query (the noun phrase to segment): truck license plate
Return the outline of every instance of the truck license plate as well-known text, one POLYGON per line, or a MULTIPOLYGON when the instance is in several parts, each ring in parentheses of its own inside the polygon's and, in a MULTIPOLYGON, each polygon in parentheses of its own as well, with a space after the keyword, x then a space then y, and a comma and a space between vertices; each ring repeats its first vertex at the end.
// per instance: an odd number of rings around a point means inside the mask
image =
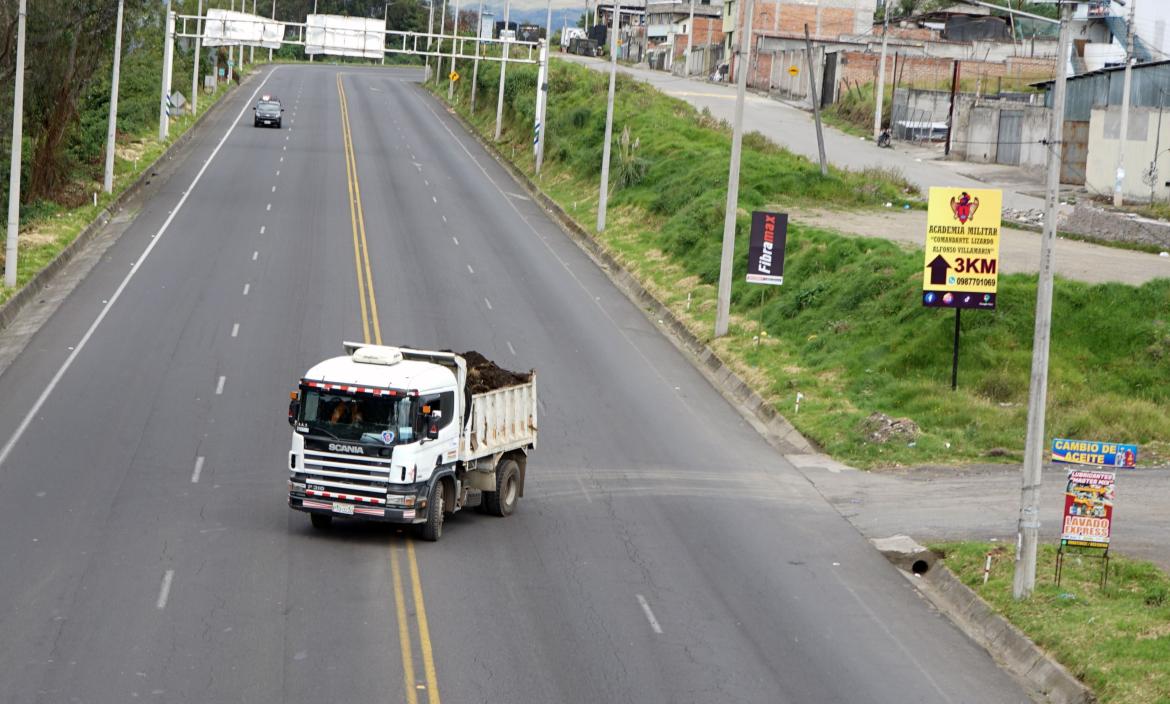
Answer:
POLYGON ((354 515, 354 508, 352 505, 340 502, 333 502, 332 509, 334 513, 345 515, 354 515))

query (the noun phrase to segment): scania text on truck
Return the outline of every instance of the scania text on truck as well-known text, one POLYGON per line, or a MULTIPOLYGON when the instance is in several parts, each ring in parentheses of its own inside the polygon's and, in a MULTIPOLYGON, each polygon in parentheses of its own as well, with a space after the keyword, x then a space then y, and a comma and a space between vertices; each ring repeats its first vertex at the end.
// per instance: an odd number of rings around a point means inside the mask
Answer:
POLYGON ((415 525, 422 539, 439 540, 445 514, 476 506, 499 517, 510 515, 523 495, 528 452, 535 448, 537 439, 537 407, 535 371, 519 374, 501 369, 476 353, 456 353, 344 342, 345 355, 323 361, 306 372, 291 398, 288 418, 294 430, 289 458, 289 507, 309 513, 313 527, 328 528, 335 516, 415 525))

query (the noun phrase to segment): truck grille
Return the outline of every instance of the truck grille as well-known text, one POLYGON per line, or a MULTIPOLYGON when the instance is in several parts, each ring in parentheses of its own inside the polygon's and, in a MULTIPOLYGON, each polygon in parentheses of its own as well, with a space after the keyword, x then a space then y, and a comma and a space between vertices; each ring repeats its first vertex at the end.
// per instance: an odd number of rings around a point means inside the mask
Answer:
POLYGON ((387 491, 386 486, 391 468, 390 459, 336 454, 306 449, 304 455, 304 464, 299 473, 305 474, 305 483, 310 486, 305 493, 312 496, 384 505, 387 491))

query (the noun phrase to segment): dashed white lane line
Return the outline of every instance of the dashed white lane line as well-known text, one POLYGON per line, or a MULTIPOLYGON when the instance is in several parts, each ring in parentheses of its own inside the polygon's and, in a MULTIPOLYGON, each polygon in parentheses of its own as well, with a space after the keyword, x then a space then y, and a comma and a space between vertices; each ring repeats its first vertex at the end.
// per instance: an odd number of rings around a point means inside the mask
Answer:
POLYGON ((663 632, 661 627, 644 596, 640 594, 635 594, 637 599, 654 632, 657 634, 662 634, 663 632))
POLYGON ((282 155, 279 159, 279 162, 282 163, 284 159, 284 158, 282 155))
POLYGON ((245 284, 243 290, 243 296, 247 296, 250 290, 250 282, 249 284, 245 284))
POLYGON ((472 268, 470 264, 468 264, 467 267, 469 274, 473 274, 475 273, 473 268, 472 268))
POLYGON ((167 603, 174 576, 174 569, 167 569, 164 574, 160 588, 160 592, 156 604, 157 610, 164 610, 167 603))
POLYGON ((276 186, 274 185, 271 187, 271 191, 274 192, 275 192, 276 188, 276 186))
POLYGON ((460 245, 458 238, 453 236, 452 239, 455 245, 458 246, 460 245))
POLYGON ((271 203, 268 203, 266 206, 266 211, 270 211, 272 206, 271 207, 271 203))
POLYGON ((433 196, 432 195, 432 199, 435 204, 437 204, 437 197, 433 196))
POLYGON ((282 146, 282 151, 286 151, 287 149, 287 145, 283 145, 285 146, 282 146))
POLYGON ((512 354, 512 355, 516 355, 517 354, 515 349, 510 341, 506 341, 507 345, 507 346, 512 354))
POLYGON ((261 235, 265 234, 266 228, 267 227, 262 225, 260 228, 260 231, 259 231, 261 235))
POLYGON ((492 311, 493 307, 490 301, 490 300, 485 297, 484 301, 488 309, 492 311))
POLYGON ((275 171, 275 176, 279 177, 280 173, 280 171, 279 169, 275 171))
POLYGON ((203 456, 198 456, 196 460, 191 478, 191 483, 198 483, 203 467, 205 459, 203 456))
POLYGON ((258 250, 254 251, 252 257, 252 261, 257 261, 258 257, 258 250))
POLYGON ((429 187, 429 180, 424 179, 424 184, 429 187))
POLYGON ((447 223, 447 219, 445 215, 442 215, 442 221, 445 223, 447 223))
POLYGON ((238 334, 240 326, 239 323, 235 323, 232 328, 231 337, 235 338, 238 337, 238 334))
POLYGON ((224 388, 226 377, 222 375, 218 377, 215 393, 217 395, 222 395, 224 388))

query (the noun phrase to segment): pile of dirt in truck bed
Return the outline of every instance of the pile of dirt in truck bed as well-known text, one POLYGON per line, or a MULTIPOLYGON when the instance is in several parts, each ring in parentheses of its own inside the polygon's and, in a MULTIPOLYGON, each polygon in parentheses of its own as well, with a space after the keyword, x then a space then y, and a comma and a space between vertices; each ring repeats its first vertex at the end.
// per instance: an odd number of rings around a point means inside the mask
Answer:
POLYGON ((529 382, 531 378, 531 373, 517 373, 502 368, 476 351, 460 353, 467 363, 467 385, 471 393, 481 393, 529 382))

